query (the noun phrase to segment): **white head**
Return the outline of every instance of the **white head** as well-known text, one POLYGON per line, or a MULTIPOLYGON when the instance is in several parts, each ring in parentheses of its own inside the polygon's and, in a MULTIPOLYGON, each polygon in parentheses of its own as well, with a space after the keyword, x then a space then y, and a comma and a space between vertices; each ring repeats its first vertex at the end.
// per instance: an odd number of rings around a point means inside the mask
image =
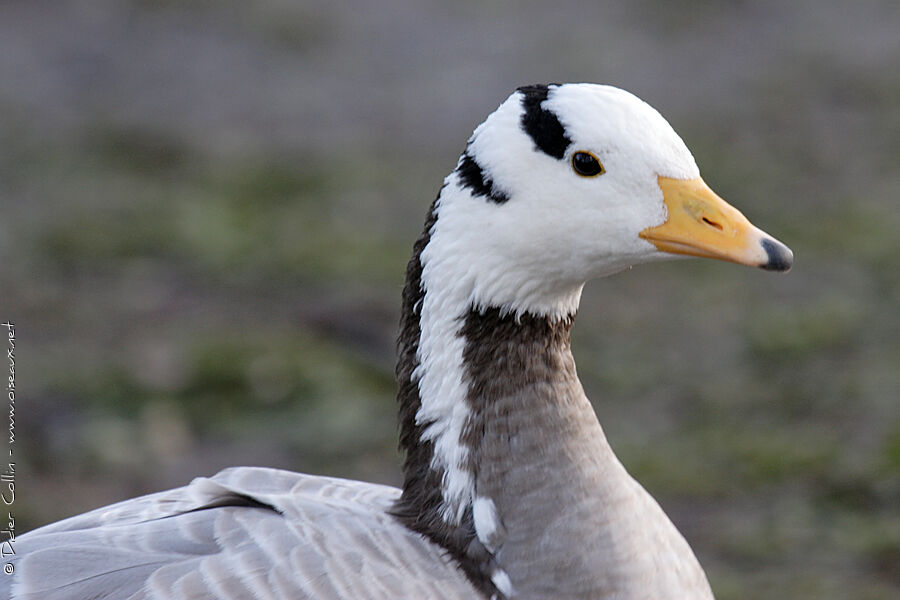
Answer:
POLYGON ((417 246, 404 294, 406 328, 401 335, 401 359, 414 363, 406 403, 416 407, 414 422, 407 422, 406 428, 421 427, 413 436, 432 443, 431 468, 443 474, 441 518, 457 524, 474 497, 473 476, 467 466, 468 448, 459 442, 469 415, 460 323, 470 311, 497 308, 506 313, 563 318, 575 314, 585 281, 634 265, 679 254, 713 257, 775 270, 787 270, 791 263, 791 251, 754 227, 738 212, 719 198, 701 181, 695 161, 680 138, 658 112, 631 94, 612 87, 584 84, 521 87, 476 129, 456 169, 447 178, 434 207, 430 227, 417 246))
POLYGON ((466 289, 470 303, 476 307, 497 306, 516 312, 559 315, 575 311, 583 282, 640 263, 681 254, 711 256, 783 271, 790 267, 790 251, 751 225, 701 182, 696 162, 681 139, 657 111, 633 95, 613 87, 590 83, 521 87, 476 129, 456 170, 447 178, 437 206, 437 223, 421 260, 427 272, 430 266, 466 289), (687 225, 681 217, 683 211, 690 212, 687 225))

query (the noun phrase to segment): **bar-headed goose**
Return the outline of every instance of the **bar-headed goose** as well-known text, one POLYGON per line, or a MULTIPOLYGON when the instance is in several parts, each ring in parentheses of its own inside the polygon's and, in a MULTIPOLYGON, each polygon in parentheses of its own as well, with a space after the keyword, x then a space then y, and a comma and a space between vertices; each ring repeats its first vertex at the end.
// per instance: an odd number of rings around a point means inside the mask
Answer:
POLYGON ((636 264, 684 255, 710 257, 781 272, 791 268, 791 250, 756 228, 706 186, 688 149, 662 116, 635 96, 616 88, 592 84, 532 85, 516 91, 474 131, 454 171, 445 179, 408 266, 403 299, 397 371, 401 420, 400 446, 406 453, 403 489, 260 468, 233 468, 174 490, 129 500, 38 529, 16 540, 11 576, 0 576, 0 583, 16 600, 155 599, 470 599, 474 598, 663 600, 712 598, 708 582, 690 548, 651 496, 630 477, 613 453, 577 378, 569 335, 585 282, 636 264))

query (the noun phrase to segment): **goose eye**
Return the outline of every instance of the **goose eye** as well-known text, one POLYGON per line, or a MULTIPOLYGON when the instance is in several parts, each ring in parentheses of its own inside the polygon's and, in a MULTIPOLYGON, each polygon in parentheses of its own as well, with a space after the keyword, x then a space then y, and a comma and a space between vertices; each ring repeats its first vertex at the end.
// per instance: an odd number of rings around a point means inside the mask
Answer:
POLYGON ((579 151, 574 153, 571 160, 573 169, 580 175, 586 177, 593 177, 601 174, 606 171, 598 159, 592 153, 584 151, 579 151))

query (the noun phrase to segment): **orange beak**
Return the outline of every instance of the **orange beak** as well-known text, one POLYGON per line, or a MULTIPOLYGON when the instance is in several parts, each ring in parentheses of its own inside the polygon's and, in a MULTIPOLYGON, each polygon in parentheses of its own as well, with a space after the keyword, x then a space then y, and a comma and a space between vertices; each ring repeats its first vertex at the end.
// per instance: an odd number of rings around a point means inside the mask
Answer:
POLYGON ((638 235, 652 243, 661 251, 675 254, 713 258, 770 270, 785 272, 792 268, 793 254, 789 248, 751 224, 746 217, 715 194, 702 179, 680 180, 659 176, 658 180, 668 213, 667 221, 658 226, 645 229, 638 235))

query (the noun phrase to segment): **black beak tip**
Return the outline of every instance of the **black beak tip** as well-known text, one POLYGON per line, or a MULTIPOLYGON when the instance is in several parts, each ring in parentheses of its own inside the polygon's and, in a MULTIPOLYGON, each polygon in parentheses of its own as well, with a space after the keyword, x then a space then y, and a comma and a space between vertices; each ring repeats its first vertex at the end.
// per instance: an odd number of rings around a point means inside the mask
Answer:
POLYGON ((765 270, 780 272, 786 272, 790 270, 793 264, 793 253, 788 247, 781 243, 771 239, 762 239, 761 244, 766 253, 768 258, 767 262, 759 267, 765 270))

